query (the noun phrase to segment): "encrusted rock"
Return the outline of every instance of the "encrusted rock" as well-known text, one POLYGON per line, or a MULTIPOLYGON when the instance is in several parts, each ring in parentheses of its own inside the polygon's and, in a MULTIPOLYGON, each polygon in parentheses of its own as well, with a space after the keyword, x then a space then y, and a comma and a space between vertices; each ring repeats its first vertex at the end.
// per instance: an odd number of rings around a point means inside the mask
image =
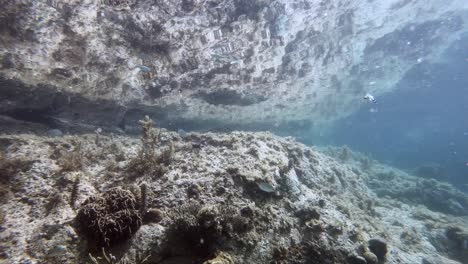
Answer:
POLYGON ((187 195, 190 197, 198 197, 202 190, 202 187, 199 185, 195 183, 189 186, 187 190, 187 195))
POLYGON ((152 208, 154 209, 148 209, 143 218, 143 221, 146 223, 157 223, 161 221, 163 217, 163 212, 160 210, 156 208, 152 208))
POLYGON ((324 199, 320 199, 318 202, 319 206, 322 208, 324 208, 326 203, 324 199))
POLYGON ((363 253, 363 256, 366 261, 367 264, 376 264, 378 263, 378 259, 376 255, 373 253, 369 251, 367 251, 363 253))
POLYGON ((254 211, 252 207, 251 206, 247 206, 242 208, 241 208, 240 212, 243 217, 253 217, 254 215, 254 211))
POLYGON ((374 238, 369 240, 369 246, 368 246, 371 252, 375 254, 380 261, 384 260, 387 253, 387 243, 384 239, 380 238, 374 238))
POLYGON ((364 257, 360 256, 351 256, 346 260, 348 260, 348 264, 368 264, 368 263, 364 257))

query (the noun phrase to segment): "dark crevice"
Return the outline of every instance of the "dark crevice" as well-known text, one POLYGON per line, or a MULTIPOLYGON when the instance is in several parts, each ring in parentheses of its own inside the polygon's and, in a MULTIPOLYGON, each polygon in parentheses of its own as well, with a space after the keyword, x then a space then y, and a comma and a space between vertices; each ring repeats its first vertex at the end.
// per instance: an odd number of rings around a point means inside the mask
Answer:
POLYGON ((211 92, 212 93, 202 92, 198 93, 197 97, 198 97, 210 104, 215 105, 231 105, 246 106, 256 104, 266 100, 267 99, 263 97, 258 95, 251 95, 249 96, 241 94, 234 90, 225 89, 219 90, 211 92))

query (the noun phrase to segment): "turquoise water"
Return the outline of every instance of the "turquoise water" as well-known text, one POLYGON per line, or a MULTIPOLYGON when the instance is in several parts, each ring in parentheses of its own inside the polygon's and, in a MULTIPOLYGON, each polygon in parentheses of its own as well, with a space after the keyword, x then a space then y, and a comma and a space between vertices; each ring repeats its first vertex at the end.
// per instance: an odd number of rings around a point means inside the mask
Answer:
POLYGON ((422 62, 404 76, 394 91, 378 98, 378 103, 374 105, 367 104, 362 106, 359 111, 337 122, 332 130, 332 134, 324 141, 329 144, 347 145, 354 149, 362 152, 369 153, 382 162, 413 172, 422 166, 432 166, 440 169, 438 179, 452 183, 459 188, 465 190, 468 182, 468 47, 468 36, 463 36, 443 54, 442 62, 422 62), (372 107, 378 110, 372 113, 372 107))

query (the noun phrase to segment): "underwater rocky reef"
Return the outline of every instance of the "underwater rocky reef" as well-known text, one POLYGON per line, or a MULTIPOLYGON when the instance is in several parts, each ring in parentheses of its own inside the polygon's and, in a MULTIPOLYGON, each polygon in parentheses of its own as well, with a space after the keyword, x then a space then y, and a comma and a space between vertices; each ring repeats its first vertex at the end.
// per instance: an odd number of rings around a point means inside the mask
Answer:
MULTIPOLYGON (((468 264, 468 195, 453 180, 450 185, 445 171, 438 163, 416 164, 415 169, 404 171, 349 148, 317 146, 339 120, 347 124, 339 129, 357 144, 374 144, 390 155, 401 155, 405 141, 394 137, 395 145, 374 131, 399 130, 415 142, 419 135, 433 132, 445 123, 411 130, 405 125, 408 108, 393 117, 375 130, 380 112, 389 112, 382 97, 400 88, 402 81, 420 89, 434 83, 430 78, 457 79, 453 74, 441 74, 440 65, 452 65, 453 57, 459 61, 453 65, 461 75, 468 59, 462 52, 468 35, 468 1, 461 0, 38 0, 0 0, 0 264, 84 263, 99 264, 468 264), (357 120, 371 133, 352 133, 351 124, 357 120), (344 119, 359 111, 374 115, 365 120, 344 119), (398 127, 391 122, 393 118, 401 120, 398 127)), ((435 134, 442 145, 454 146, 453 134, 464 140, 468 133, 463 126, 445 127, 447 139, 435 134)), ((442 88, 460 98, 462 106, 455 104, 457 116, 463 116, 467 109, 459 90, 443 82, 442 88)), ((463 169, 468 168, 462 152, 453 151, 445 156, 463 169)), ((433 107, 419 97, 403 98, 433 107)), ((416 108, 415 120, 422 119, 421 108, 416 108)), ((449 97, 441 96, 446 104, 453 104, 449 97)))
POLYGON ((281 138, 267 132, 199 133, 179 134, 162 129, 153 128, 151 120, 147 117, 141 120, 140 138, 105 133, 99 130, 92 134, 77 135, 5 134, 0 135, 1 154, 0 159, 0 263, 7 263, 219 263, 345 263, 354 264, 391 263, 452 264, 466 263, 468 197, 447 184, 431 179, 422 179, 385 165, 347 148, 326 148, 308 147, 290 138, 281 138))

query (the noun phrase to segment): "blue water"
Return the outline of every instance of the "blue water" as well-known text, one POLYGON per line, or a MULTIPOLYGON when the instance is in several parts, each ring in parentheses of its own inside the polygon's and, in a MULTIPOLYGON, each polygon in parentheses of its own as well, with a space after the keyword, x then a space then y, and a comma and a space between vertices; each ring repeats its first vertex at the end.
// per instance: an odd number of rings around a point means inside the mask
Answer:
POLYGON ((338 122, 333 128, 332 133, 327 139, 327 143, 338 145, 347 145, 356 150, 369 153, 375 158, 383 162, 411 171, 419 166, 431 164, 441 167, 443 180, 450 182, 460 188, 467 188, 463 185, 468 183, 468 44, 468 35, 458 41, 443 55, 443 63, 433 63, 423 62, 419 64, 406 75, 393 92, 377 98, 378 102, 376 105, 364 104, 358 112, 338 122), (371 113, 370 108, 376 108, 379 112, 371 113))

